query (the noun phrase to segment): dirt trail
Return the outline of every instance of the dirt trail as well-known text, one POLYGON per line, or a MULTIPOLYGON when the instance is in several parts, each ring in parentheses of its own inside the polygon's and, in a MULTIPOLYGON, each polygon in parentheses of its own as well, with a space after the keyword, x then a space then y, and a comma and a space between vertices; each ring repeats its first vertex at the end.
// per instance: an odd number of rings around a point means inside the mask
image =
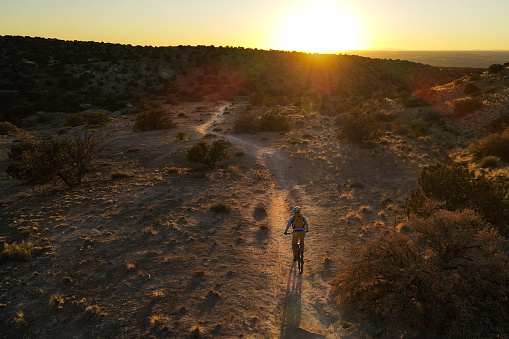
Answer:
POLYGON ((269 249, 277 262, 272 272, 274 276, 272 280, 277 284, 270 289, 277 289, 277 302, 274 312, 276 323, 279 327, 279 338, 346 338, 338 333, 333 323, 338 322, 339 318, 329 316, 324 310, 329 288, 327 282, 319 278, 314 274, 323 263, 323 257, 315 256, 319 252, 316 248, 327 234, 326 227, 330 222, 326 209, 322 208, 309 199, 303 186, 306 181, 304 171, 293 171, 293 160, 288 153, 270 146, 261 145, 247 136, 233 135, 213 132, 212 127, 220 120, 227 105, 221 105, 211 116, 209 120, 197 127, 197 131, 203 134, 211 133, 227 140, 232 144, 242 146, 246 151, 246 155, 254 157, 257 162, 269 170, 275 185, 269 189, 270 200, 267 204, 268 221, 272 229, 269 249), (310 233, 306 236, 305 270, 303 275, 299 274, 296 265, 291 259, 291 237, 282 235, 291 211, 291 206, 302 205, 304 214, 310 223, 310 233))

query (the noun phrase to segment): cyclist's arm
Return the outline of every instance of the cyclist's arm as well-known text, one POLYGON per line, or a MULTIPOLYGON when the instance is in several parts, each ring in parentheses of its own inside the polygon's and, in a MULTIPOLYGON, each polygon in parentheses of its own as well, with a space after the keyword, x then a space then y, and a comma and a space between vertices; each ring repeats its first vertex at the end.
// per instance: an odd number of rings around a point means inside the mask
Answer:
POLYGON ((303 216, 303 225, 307 233, 309 230, 309 226, 306 218, 303 216))
POLYGON ((289 220, 288 222, 284 233, 288 233, 287 232, 291 225, 293 221, 294 217, 293 215, 289 220))

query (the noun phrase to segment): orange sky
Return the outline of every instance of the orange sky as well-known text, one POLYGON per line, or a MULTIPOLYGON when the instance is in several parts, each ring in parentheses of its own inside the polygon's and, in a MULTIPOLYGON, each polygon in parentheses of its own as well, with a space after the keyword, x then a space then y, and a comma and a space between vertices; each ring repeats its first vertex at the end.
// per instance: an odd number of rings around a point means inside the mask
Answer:
POLYGON ((17 0, 4 3, 0 12, 0 35, 22 35, 71 40, 99 41, 140 45, 166 46, 175 45, 192 45, 239 46, 266 49, 284 49, 323 52, 368 48, 394 48, 412 50, 442 50, 509 49, 509 21, 506 17, 509 12, 509 0, 495 0, 476 1, 470 0, 435 0, 419 1, 397 0, 317 0, 270 0, 245 1, 221 0, 189 0, 185 1, 165 0, 112 0, 106 1, 90 0, 86 1, 68 0, 17 0))

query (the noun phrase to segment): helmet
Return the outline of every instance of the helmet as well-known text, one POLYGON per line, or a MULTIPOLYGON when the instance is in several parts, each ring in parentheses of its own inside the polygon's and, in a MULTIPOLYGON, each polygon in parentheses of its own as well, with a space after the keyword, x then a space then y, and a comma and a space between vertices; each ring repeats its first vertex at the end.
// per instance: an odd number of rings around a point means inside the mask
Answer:
POLYGON ((301 208, 299 206, 295 206, 294 208, 294 212, 296 213, 300 213, 301 212, 301 208))

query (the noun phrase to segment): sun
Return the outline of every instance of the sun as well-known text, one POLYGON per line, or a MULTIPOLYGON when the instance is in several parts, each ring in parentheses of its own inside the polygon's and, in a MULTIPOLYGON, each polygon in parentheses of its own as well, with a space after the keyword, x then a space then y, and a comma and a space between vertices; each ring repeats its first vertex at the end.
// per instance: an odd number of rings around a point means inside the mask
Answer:
POLYGON ((311 1, 287 13, 277 27, 274 42, 275 49, 300 51, 316 53, 329 53, 347 50, 361 49, 363 44, 359 28, 353 16, 335 2, 331 1, 311 1))

